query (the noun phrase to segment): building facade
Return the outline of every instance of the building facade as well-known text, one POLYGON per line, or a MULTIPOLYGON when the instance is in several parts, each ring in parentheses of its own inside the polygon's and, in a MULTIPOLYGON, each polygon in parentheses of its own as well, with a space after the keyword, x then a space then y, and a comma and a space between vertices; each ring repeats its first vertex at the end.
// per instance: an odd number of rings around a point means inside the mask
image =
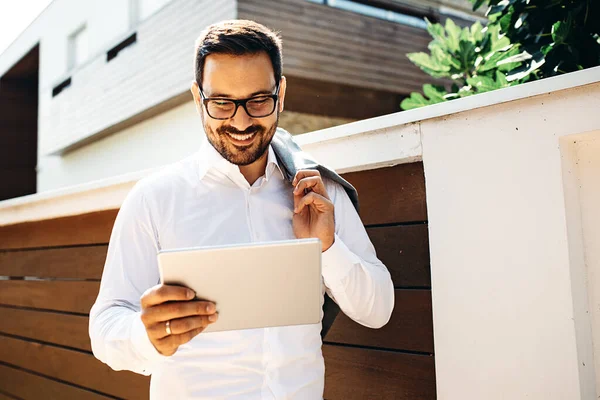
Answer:
POLYGON ((286 110, 281 117, 281 126, 297 134, 398 111, 400 100, 429 79, 405 57, 406 53, 425 49, 429 40, 422 17, 438 18, 429 11, 436 9, 433 3, 424 8, 413 2, 360 2, 324 0, 224 0, 217 2, 206 0, 113 0, 101 1, 55 0, 0 57, 0 178, 3 182, 0 199, 7 199, 82 183, 161 165, 180 159, 198 146, 203 134, 189 89, 193 76, 193 46, 200 31, 210 23, 233 18, 254 19, 280 32, 284 42, 284 73, 289 81, 286 110))

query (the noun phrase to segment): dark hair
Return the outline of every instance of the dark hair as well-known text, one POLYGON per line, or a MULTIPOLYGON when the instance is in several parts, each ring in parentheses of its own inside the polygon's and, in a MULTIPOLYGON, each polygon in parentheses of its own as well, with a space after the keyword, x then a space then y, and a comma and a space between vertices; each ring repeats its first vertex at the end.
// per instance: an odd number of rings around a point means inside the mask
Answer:
POLYGON ((211 25, 204 30, 196 42, 194 67, 196 80, 201 87, 202 83, 203 70, 206 57, 211 54, 227 54, 236 55, 255 54, 266 52, 272 63, 276 85, 280 82, 282 74, 282 42, 277 33, 256 22, 248 20, 231 20, 221 22, 211 25))

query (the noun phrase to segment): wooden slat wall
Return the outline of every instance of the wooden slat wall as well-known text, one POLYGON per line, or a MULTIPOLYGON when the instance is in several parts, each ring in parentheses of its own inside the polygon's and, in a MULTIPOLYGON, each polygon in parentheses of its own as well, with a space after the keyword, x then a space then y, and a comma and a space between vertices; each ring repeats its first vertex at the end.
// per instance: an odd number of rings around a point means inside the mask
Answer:
POLYGON ((425 51, 430 40, 429 36, 425 30, 362 15, 302 0, 281 0, 276 2, 269 0, 238 0, 238 17, 257 21, 282 33, 284 48, 284 71, 287 75, 406 94, 419 89, 428 78, 405 57, 408 52, 425 51))
POLYGON ((36 167, 37 163, 38 79, 39 46, 36 46, 26 55, 10 70, 4 76, 0 77, 0 182, 0 200, 28 195, 36 192, 37 178, 36 167))
MULTIPOLYGON (((123 398, 142 399, 148 397, 148 378, 128 372, 115 372, 92 356, 88 335, 88 312, 97 294, 109 238, 116 211, 112 210, 87 215, 4 227, 0 227, 0 276, 11 276, 11 280, 0 280, 0 396, 28 399, 79 398, 88 399, 123 398)), ((421 162, 382 169, 346 174, 346 178, 358 188, 361 200, 361 215, 380 258, 390 270, 395 288, 396 304, 390 321, 383 329, 373 330, 357 324, 341 313, 326 336, 323 350, 326 362, 326 378, 325 399, 435 399, 434 353, 428 247, 423 169, 421 162)))

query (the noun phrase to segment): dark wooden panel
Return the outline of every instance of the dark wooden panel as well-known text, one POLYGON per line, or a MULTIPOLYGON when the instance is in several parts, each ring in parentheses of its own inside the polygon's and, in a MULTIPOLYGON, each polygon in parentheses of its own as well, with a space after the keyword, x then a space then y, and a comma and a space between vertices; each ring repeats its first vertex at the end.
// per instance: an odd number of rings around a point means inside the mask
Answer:
POLYGON ((358 189, 361 208, 361 218, 365 225, 426 221, 427 218, 423 164, 419 162, 399 165, 393 167, 349 173, 342 175, 358 189))
POLYGON ((44 311, 28 310, 5 307, 0 306, 0 333, 4 333, 75 348, 83 350, 91 351, 91 346, 88 331, 88 317, 44 311))
POLYGON ((18 251, 0 251, 0 276, 23 276, 47 278, 101 279, 101 277, 107 252, 107 245, 91 246, 18 251))
POLYGON ((0 305, 9 305, 87 314, 91 308, 98 294, 100 283, 95 281, 41 281, 19 280, 0 280, 0 305))
POLYGON ((16 397, 12 397, 14 396, 3 393, 0 390, 0 400, 21 400, 16 397))
POLYGON ((324 28, 351 36, 364 36, 380 42, 383 39, 396 40, 402 43, 409 43, 420 40, 429 42, 426 30, 362 15, 353 12, 331 7, 325 7, 302 0, 280 0, 275 4, 268 0, 241 0, 239 4, 240 18, 242 13, 252 11, 266 15, 272 15, 284 21, 291 19, 299 21, 308 27, 317 27, 324 28))
POLYGON ((395 287, 431 287, 430 261, 428 235, 428 224, 413 225, 367 228, 368 234, 376 250, 378 258, 386 265, 391 274, 395 287))
POLYGON ((102 400, 114 398, 95 393, 34 374, 13 368, 4 365, 0 365, 0 390, 25 400, 54 399, 102 400))
POLYGON ((286 110, 333 117, 364 119, 387 114, 399 111, 399 105, 403 96, 395 93, 356 87, 328 82, 300 78, 292 76, 287 76, 287 90, 285 100, 285 106, 286 110))
POLYGON ((25 55, 3 75, 3 80, 23 79, 34 80, 38 80, 39 58, 39 44, 34 47, 25 55))
POLYGON ((0 335, 0 361, 54 378, 115 396, 131 399, 148 398, 149 388, 149 378, 125 371, 116 372, 97 360, 89 353, 55 347, 8 337, 0 335))
POLYGON ((31 167, 26 167, 4 168, 0 169, 0 181, 3 183, 0 186, 0 201, 32 194, 36 192, 37 175, 33 166, 31 167))
POLYGON ((431 290, 396 290, 394 311, 390 320, 382 329, 371 329, 363 326, 353 321, 344 314, 340 312, 325 338, 326 342, 350 344, 391 349, 434 353, 431 290))
POLYGON ((375 399, 382 400, 386 399, 395 400, 430 400, 436 397, 434 356, 415 355, 384 351, 324 345, 323 350, 326 365, 325 380, 325 391, 324 396, 329 400, 352 400, 375 399))
POLYGON ((69 217, 65 217, 48 220, 23 223, 14 225, 0 226, 0 249, 11 249, 62 246, 86 244, 97 244, 108 243, 112 229, 118 210, 108 210, 69 217))
POLYGON ((246 0, 238 2, 238 17, 255 20, 281 32, 284 42, 285 74, 384 90, 393 90, 399 93, 407 93, 420 89, 421 84, 432 80, 407 60, 406 53, 425 50, 431 38, 425 30, 320 5, 301 0, 288 0, 273 2, 266 0, 246 0))

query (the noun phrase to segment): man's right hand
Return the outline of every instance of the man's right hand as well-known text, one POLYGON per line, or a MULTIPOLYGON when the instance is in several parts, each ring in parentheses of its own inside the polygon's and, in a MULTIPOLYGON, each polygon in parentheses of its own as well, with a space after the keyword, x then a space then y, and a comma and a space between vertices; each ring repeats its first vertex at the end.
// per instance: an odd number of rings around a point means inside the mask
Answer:
POLYGON ((185 287, 159 284, 147 290, 141 297, 141 319, 151 342, 160 354, 170 356, 176 352, 179 346, 188 342, 202 331, 211 323, 215 322, 218 316, 214 302, 192 300, 195 295, 193 291, 185 287), (167 324, 168 320, 171 333, 167 334, 167 324))

